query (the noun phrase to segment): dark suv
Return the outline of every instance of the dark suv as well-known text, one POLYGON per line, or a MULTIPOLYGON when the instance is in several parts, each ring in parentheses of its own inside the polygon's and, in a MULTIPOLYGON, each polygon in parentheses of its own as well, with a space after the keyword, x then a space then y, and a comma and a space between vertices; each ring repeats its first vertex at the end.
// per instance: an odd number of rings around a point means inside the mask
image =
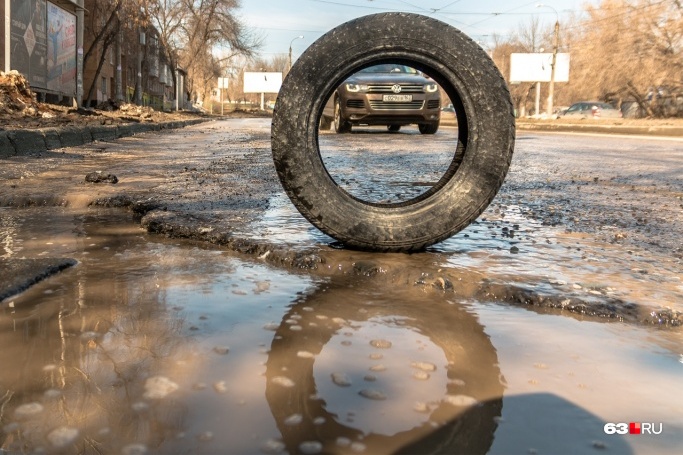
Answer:
POLYGON ((386 125, 390 132, 398 132, 403 125, 417 124, 422 134, 433 134, 438 131, 440 119, 440 94, 438 85, 418 71, 406 65, 382 64, 366 68, 356 73, 341 84, 327 102, 323 112, 320 124, 320 129, 329 129, 333 124, 336 133, 346 133, 351 131, 353 125, 386 125))

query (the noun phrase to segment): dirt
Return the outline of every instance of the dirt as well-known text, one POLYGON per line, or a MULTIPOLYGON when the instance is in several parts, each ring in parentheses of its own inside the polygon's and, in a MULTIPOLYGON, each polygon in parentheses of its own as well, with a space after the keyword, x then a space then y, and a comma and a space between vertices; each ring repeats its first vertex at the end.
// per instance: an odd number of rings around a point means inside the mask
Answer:
MULTIPOLYGON (((36 93, 32 91, 26 78, 15 70, 8 72, 0 72, 0 130, 23 129, 37 129, 50 127, 116 125, 134 123, 157 123, 193 119, 199 117, 208 117, 206 113, 199 111, 168 112, 155 110, 151 107, 124 103, 118 103, 110 100, 102 103, 95 108, 77 108, 70 106, 43 103, 38 101, 36 93)), ((265 114, 256 110, 238 110, 226 113, 225 117, 259 117, 265 114)))

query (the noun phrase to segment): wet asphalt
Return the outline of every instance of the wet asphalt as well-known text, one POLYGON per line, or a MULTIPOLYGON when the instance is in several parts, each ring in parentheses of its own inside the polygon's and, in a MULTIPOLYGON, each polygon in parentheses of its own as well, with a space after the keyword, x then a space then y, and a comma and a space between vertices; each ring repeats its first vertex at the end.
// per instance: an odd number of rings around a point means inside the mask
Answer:
MULTIPOLYGON (((683 217, 680 157, 682 141, 611 136, 527 133, 519 134, 514 160, 504 186, 487 211, 467 229, 424 253, 413 255, 380 255, 339 250, 333 240, 316 230, 297 213, 281 189, 270 160, 268 119, 236 119, 205 124, 162 135, 146 135, 45 154, 39 157, 18 157, 1 172, 0 206, 123 207, 135 213, 145 230, 171 237, 205 241, 291 269, 305 269, 324 276, 332 274, 373 275, 379 281, 418 284, 444 290, 466 298, 492 298, 514 304, 559 309, 584 315, 656 325, 681 325, 680 263, 683 256, 680 240, 683 217), (92 184, 83 180, 92 171, 117 176, 118 184, 92 184)), ((404 128, 399 134, 389 134, 382 128, 357 129, 351 136, 321 131, 319 142, 324 162, 337 182, 354 196, 372 201, 402 201, 429 187, 448 164, 457 132, 447 126, 433 136, 421 136, 416 129, 404 128)))

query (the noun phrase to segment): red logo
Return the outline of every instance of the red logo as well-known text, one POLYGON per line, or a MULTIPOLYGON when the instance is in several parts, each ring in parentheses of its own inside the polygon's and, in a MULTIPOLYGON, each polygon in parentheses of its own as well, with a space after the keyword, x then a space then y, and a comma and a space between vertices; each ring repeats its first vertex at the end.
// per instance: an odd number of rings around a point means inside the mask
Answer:
POLYGON ((629 425, 629 433, 632 434, 641 434, 641 425, 642 424, 638 423, 631 422, 629 425))

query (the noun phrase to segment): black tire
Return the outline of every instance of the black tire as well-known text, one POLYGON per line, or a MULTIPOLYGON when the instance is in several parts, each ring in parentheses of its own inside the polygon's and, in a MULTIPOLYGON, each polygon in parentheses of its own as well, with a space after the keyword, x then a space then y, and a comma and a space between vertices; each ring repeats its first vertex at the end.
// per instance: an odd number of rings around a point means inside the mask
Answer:
POLYGON ((335 99, 334 108, 334 128, 336 133, 341 134, 347 133, 351 132, 351 124, 344 120, 342 116, 342 112, 340 103, 339 99, 335 99))
POLYGON ((329 118, 324 116, 321 116, 319 127, 320 130, 329 130, 332 126, 332 119, 329 118))
POLYGON ((439 124, 437 123, 433 123, 435 124, 419 124, 418 127, 421 134, 436 134, 439 128, 439 124))
POLYGON ((394 133, 400 131, 401 127, 401 125, 390 124, 392 125, 387 125, 387 130, 390 132, 394 133))
POLYGON ((282 85, 272 122, 272 149, 276 169, 286 192, 302 215, 322 231, 352 248, 380 251, 416 251, 445 239, 465 228, 483 212, 495 196, 508 171, 514 148, 515 127, 512 102, 505 81, 485 51, 460 31, 435 19, 409 13, 383 13, 359 18, 344 24, 320 38, 299 58, 282 85), (325 168, 318 145, 317 127, 324 105, 339 84, 358 70, 376 63, 398 61, 428 73, 445 90, 455 107, 458 124, 458 144, 453 152, 453 159, 447 171, 431 189, 416 198, 398 204, 381 204, 358 200, 340 188, 325 168))

